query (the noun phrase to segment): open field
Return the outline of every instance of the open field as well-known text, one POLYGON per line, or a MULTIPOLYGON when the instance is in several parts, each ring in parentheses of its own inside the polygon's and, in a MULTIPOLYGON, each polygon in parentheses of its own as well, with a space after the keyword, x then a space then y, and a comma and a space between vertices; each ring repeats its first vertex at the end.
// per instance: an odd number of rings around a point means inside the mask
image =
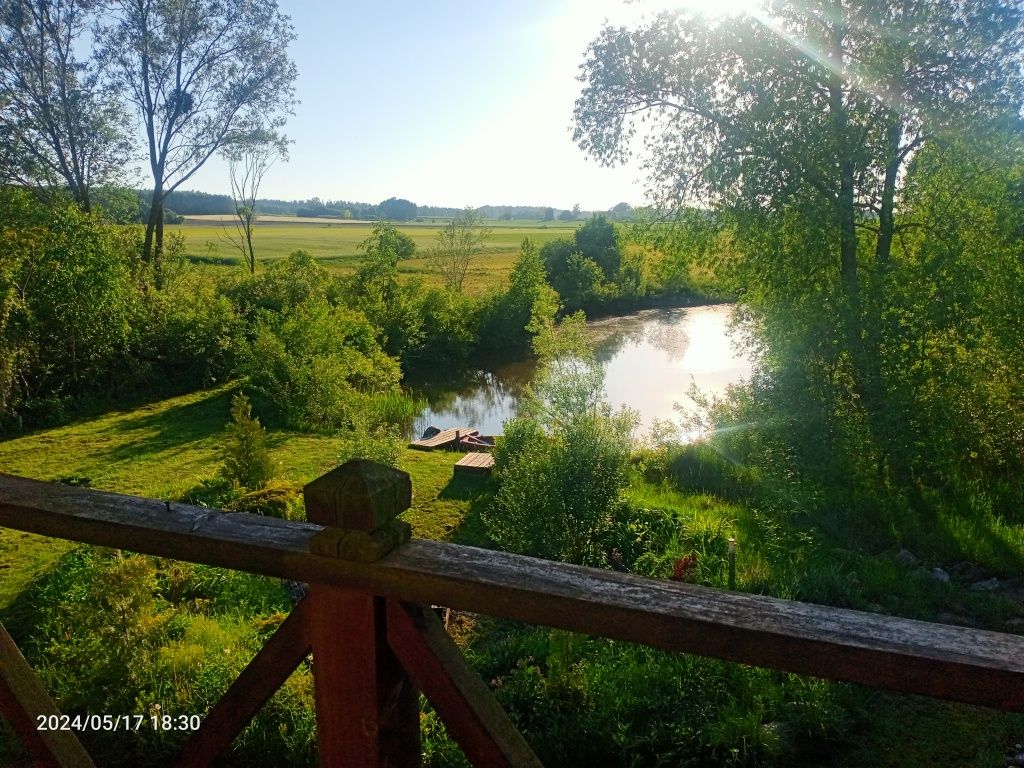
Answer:
MULTIPOLYGON (((372 234, 373 223, 267 216, 254 226, 254 244, 258 260, 280 259, 298 249, 309 251, 324 267, 335 273, 345 273, 354 269, 361 256, 360 244, 372 234)), ((507 222, 487 222, 493 231, 487 240, 485 252, 475 259, 467 276, 465 287, 468 293, 481 293, 508 273, 524 238, 529 237, 539 245, 558 237, 569 237, 582 222, 507 222)), ((167 233, 178 233, 184 237, 188 256, 197 263, 227 270, 241 264, 239 251, 228 239, 235 231, 228 217, 224 216, 187 217, 183 225, 166 225, 167 233)), ((399 265, 400 272, 407 277, 421 277, 429 283, 434 279, 429 269, 427 255, 435 243, 444 219, 437 218, 438 223, 403 223, 397 228, 411 237, 417 246, 417 256, 399 265)))

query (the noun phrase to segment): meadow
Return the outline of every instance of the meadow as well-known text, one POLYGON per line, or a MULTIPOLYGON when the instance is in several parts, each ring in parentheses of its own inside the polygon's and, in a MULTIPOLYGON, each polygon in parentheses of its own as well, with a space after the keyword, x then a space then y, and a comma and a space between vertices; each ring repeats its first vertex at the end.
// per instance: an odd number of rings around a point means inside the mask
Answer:
MULTIPOLYGON (((331 220, 277 216, 268 216, 256 222, 253 238, 257 259, 261 261, 280 259, 299 249, 307 251, 323 266, 334 274, 345 274, 354 270, 362 257, 360 246, 372 233, 373 222, 331 220)), ((538 246, 558 237, 571 237, 582 222, 490 221, 486 224, 492 230, 486 241, 485 250, 471 263, 464 288, 467 293, 480 294, 504 278, 510 270, 524 238, 531 238, 538 246)), ((184 224, 166 226, 166 232, 179 234, 184 239, 186 255, 191 262, 219 272, 243 264, 240 254, 229 238, 236 232, 229 216, 187 216, 184 224)), ((428 217, 421 222, 409 222, 398 225, 398 229, 412 238, 418 248, 415 257, 399 264, 400 275, 406 278, 422 278, 426 284, 438 284, 438 278, 429 268, 428 255, 437 242, 437 234, 448 220, 428 217)))

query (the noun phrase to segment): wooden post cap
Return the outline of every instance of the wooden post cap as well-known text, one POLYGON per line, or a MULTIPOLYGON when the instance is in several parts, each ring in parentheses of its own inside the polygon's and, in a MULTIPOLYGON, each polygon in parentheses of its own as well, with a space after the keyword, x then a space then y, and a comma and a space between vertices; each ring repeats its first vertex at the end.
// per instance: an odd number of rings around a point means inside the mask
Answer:
POLYGON ((305 485, 303 491, 307 519, 314 523, 351 530, 369 532, 382 528, 411 506, 412 490, 410 477, 407 473, 363 459, 353 459, 305 485))

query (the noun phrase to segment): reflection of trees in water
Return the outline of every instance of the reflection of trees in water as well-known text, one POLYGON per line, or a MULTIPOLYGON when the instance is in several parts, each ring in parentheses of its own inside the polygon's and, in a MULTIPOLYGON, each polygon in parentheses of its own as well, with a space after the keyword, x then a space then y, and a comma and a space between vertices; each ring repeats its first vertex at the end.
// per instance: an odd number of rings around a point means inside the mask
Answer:
MULTIPOLYGON (((426 398, 430 405, 429 410, 417 419, 414 425, 416 437, 433 419, 438 427, 469 426, 500 431, 502 422, 515 414, 520 400, 536 369, 536 361, 529 360, 500 365, 494 371, 469 372, 460 378, 437 381, 433 386, 421 385, 415 388, 415 393, 426 398)), ((647 346, 664 355, 670 363, 678 363, 684 358, 691 341, 686 329, 692 326, 693 314, 708 310, 680 308, 668 310, 650 310, 628 316, 599 320, 588 325, 588 336, 594 345, 598 361, 604 364, 630 347, 647 346)), ((643 402, 633 402, 633 406, 643 408, 643 402)))
POLYGON ((418 393, 426 398, 429 404, 428 412, 416 420, 415 431, 423 431, 431 417, 435 416, 447 422, 454 420, 460 425, 477 427, 489 423, 500 422, 514 415, 517 405, 532 377, 537 364, 529 359, 499 366, 495 371, 475 371, 458 381, 420 389, 418 393))
POLYGON ((595 345, 595 356, 599 362, 605 363, 612 359, 625 347, 647 344, 666 355, 669 362, 679 362, 684 356, 689 343, 689 337, 685 330, 687 310, 682 309, 667 310, 650 310, 626 317, 613 318, 606 321, 597 321, 588 328, 591 340, 595 345))

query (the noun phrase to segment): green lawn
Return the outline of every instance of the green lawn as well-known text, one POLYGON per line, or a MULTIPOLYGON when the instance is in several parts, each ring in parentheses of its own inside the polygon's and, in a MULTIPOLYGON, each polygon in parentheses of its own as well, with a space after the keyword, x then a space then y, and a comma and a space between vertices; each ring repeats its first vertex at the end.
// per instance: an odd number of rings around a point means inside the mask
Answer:
MULTIPOLYGON (((257 223, 254 229, 254 245, 258 259, 272 260, 285 257, 296 249, 306 250, 332 272, 345 273, 353 269, 361 257, 359 246, 372 232, 372 224, 334 221, 300 220, 289 222, 282 217, 273 217, 269 220, 257 223)), ((465 285, 466 292, 479 293, 506 276, 524 238, 529 237, 539 245, 557 237, 570 237, 581 222, 489 222, 492 232, 487 240, 485 252, 479 255, 472 264, 465 285)), ((183 225, 167 225, 167 233, 178 233, 185 238, 187 254, 195 261, 222 270, 241 263, 238 251, 226 237, 234 232, 232 225, 221 217, 189 217, 183 225)), ((424 223, 401 224, 398 229, 411 237, 417 245, 417 256, 400 264, 400 272, 410 277, 419 276, 430 282, 435 278, 429 271, 426 255, 435 244, 441 224, 431 224, 429 217, 424 223)))
MULTIPOLYGON (((174 500, 217 474, 221 463, 220 450, 224 426, 228 419, 232 387, 224 386, 108 413, 0 442, 0 471, 32 478, 86 483, 98 489, 174 500)), ((465 480, 453 481, 453 466, 460 454, 445 452, 424 452, 405 449, 400 458, 400 466, 412 475, 414 493, 413 506, 405 515, 419 538, 452 538, 472 542, 481 540, 477 523, 464 526, 476 496, 486 484, 465 480)), ((31 580, 47 570, 71 544, 0 528, 0 613, 9 605, 31 580)), ((303 485, 333 467, 339 446, 335 438, 274 430, 269 437, 273 459, 279 463, 280 478, 303 485)))

